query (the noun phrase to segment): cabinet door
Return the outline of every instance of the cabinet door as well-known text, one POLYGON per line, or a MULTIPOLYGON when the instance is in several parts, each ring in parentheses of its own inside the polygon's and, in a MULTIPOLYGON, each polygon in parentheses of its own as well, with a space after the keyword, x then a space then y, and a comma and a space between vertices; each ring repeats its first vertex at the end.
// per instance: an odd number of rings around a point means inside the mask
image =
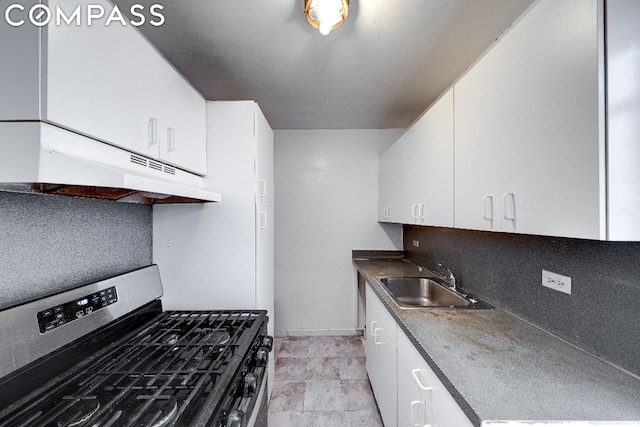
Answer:
POLYGON ((471 427, 472 424, 441 382, 420 354, 415 348, 407 336, 403 332, 399 332, 397 336, 397 345, 398 359, 402 361, 406 366, 410 374, 414 386, 418 389, 426 411, 427 424, 442 427, 471 427))
POLYGON ((160 160, 204 176, 207 172, 206 151, 206 101, 169 64, 165 63, 164 67, 155 71, 154 78, 159 80, 156 83, 158 89, 162 91, 164 112, 159 122, 160 132, 165 133, 160 138, 160 160))
POLYGON ((254 104, 255 119, 254 126, 254 141, 256 154, 255 165, 256 177, 255 188, 255 200, 257 212, 256 249, 257 264, 256 291, 257 308, 268 310, 269 316, 268 333, 274 335, 274 217, 273 156, 273 132, 269 124, 257 105, 254 104))
POLYGON ((405 224, 418 224, 418 202, 416 193, 416 189, 420 166, 419 157, 416 152, 418 144, 417 132, 411 126, 393 145, 392 169, 395 176, 393 183, 394 187, 393 206, 391 215, 393 222, 397 222, 405 224))
POLYGON ((391 147, 382 153, 379 159, 378 178, 378 222, 390 222, 390 213, 392 202, 392 198, 393 188, 392 184, 393 178, 392 162, 391 158, 392 152, 391 147))
POLYGON ((453 164, 453 131, 453 90, 450 90, 401 136, 380 158, 379 220, 420 225, 453 226, 453 164))
POLYGON ((434 426, 433 412, 431 409, 431 397, 430 393, 423 393, 416 384, 412 374, 412 368, 407 366, 402 358, 398 357, 397 367, 398 369, 398 402, 397 406, 398 416, 398 426, 408 427, 411 426, 415 427, 434 426))
MULTIPOLYGON (((161 132, 157 125, 163 114, 163 100, 160 94, 161 88, 153 85, 153 71, 167 66, 164 60, 131 25, 124 27, 116 23, 106 27, 102 21, 91 26, 48 25, 48 48, 43 59, 46 63, 46 94, 43 115, 47 120, 78 131, 87 135, 153 158, 159 158, 161 132)), ((64 0, 54 0, 48 5, 52 8, 59 6, 68 13, 78 5, 78 1, 64 0)), ((112 8, 106 0, 91 3, 102 5, 107 11, 112 8)), ((81 2, 83 9, 87 2, 81 2)))
POLYGON ((537 3, 455 86, 455 223, 457 227, 571 237, 600 238, 600 190, 599 172, 600 152, 603 142, 600 125, 600 96, 597 0, 576 0, 564 1, 544 0, 537 3), (493 220, 483 218, 492 216, 486 213, 485 204, 489 206, 493 204, 493 220))
MULTIPOLYGON (((160 160, 202 175, 206 174, 206 105, 204 100, 148 42, 132 25, 123 26, 116 22, 108 26, 104 25, 106 17, 90 25, 47 25, 46 49, 43 54, 43 96, 42 117, 49 121, 89 136, 146 156, 160 160)), ((69 0, 51 0, 50 8, 58 6, 68 14, 78 6, 78 2, 69 0)), ((101 5, 108 11, 113 7, 105 0, 90 3, 101 5)), ((88 2, 83 0, 81 7, 85 7, 88 2)))
POLYGON ((607 66, 607 99, 608 103, 607 120, 607 205, 608 236, 609 240, 640 241, 640 222, 637 217, 640 210, 640 188, 636 183, 640 182, 640 169, 637 164, 640 157, 640 127, 637 122, 640 115, 640 56, 638 52, 638 40, 640 40, 640 2, 633 0, 606 1, 607 32, 606 36, 607 66))
POLYGON ((452 227, 454 222, 454 124, 453 89, 449 89, 413 126, 414 137, 411 150, 414 157, 414 172, 411 179, 412 199, 418 204, 415 224, 452 227))
POLYGON ((380 303, 367 284, 366 299, 366 315, 367 323, 365 352, 366 350, 366 366, 376 401, 385 427, 395 427, 397 423, 397 362, 395 344, 395 322, 393 329, 385 330, 385 323, 375 308, 380 303))

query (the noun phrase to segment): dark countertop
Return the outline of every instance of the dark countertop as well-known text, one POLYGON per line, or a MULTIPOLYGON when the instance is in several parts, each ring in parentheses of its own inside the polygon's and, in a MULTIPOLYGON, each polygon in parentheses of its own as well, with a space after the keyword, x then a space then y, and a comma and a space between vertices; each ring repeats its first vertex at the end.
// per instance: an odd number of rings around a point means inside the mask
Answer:
POLYGON ((354 257, 354 265, 371 287, 474 425, 498 425, 497 421, 551 420, 558 421, 594 421, 580 425, 604 425, 596 421, 639 421, 628 425, 640 426, 640 382, 637 378, 566 342, 498 308, 487 310, 401 310, 383 290, 376 276, 419 276, 417 267, 399 258, 369 259, 354 257))

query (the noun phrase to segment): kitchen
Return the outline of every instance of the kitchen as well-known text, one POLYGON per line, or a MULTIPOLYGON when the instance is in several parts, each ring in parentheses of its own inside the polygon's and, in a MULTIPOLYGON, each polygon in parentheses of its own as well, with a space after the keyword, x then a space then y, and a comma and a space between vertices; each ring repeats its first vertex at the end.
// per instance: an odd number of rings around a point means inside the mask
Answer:
MULTIPOLYGON (((368 125, 327 127, 320 125, 291 129, 273 124, 265 104, 258 100, 274 130, 275 242, 275 335, 354 334, 358 321, 355 274, 351 261, 352 249, 403 249, 408 258, 417 264, 434 267, 439 261, 452 269, 464 287, 480 297, 637 376, 638 315, 632 304, 638 291, 637 238, 590 236, 533 230, 511 234, 474 231, 474 224, 464 227, 412 225, 417 218, 386 220, 378 205, 378 158, 401 136, 406 125, 379 129, 368 125), (574 294, 569 298, 540 286, 540 270, 544 269, 572 277, 574 294)), ((4 307, 55 292, 60 283, 70 286, 120 274, 150 265, 157 257, 157 230, 153 215, 190 208, 186 205, 150 206, 77 198, 1 193, 3 238, 9 243, 3 245, 4 307)), ((498 189, 490 204, 497 212, 504 202, 499 196, 510 189, 498 189)), ((173 292, 162 262, 158 262, 166 293, 173 292)), ((458 183, 466 178, 456 166, 455 177, 458 183)), ((364 3, 358 15, 352 12, 352 19, 365 17, 364 3)), ((332 35, 348 31, 348 21, 332 35)), ((303 105, 296 105, 298 114, 310 111, 303 105)), ((229 195, 217 187, 222 196, 221 208, 229 195)), ((523 216, 518 216, 518 226, 527 226, 523 216)), ((307 114, 311 123, 322 120, 307 114)), ((3 86, 3 95, 12 88, 3 86)), ((453 81, 442 87, 441 94, 453 81)))

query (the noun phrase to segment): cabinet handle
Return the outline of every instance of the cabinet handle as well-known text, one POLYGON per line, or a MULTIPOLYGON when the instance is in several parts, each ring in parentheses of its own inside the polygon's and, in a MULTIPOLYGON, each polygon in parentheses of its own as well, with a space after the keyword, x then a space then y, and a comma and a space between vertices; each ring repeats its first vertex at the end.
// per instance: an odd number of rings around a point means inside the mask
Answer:
POLYGON ((172 152, 175 151, 176 147, 175 138, 175 129, 171 127, 168 127, 167 130, 168 151, 168 152, 172 152))
POLYGON ((373 327, 375 323, 379 323, 380 322, 373 320, 375 321, 371 321, 370 326, 371 335, 375 337, 376 332, 375 331, 380 329, 374 329, 374 327, 373 327))
POLYGON ((260 224, 259 228, 262 229, 266 229, 267 227, 267 212, 265 211, 259 211, 260 219, 260 224))
POLYGON ((417 203, 412 205, 412 216, 414 219, 418 219, 418 205, 417 203))
POLYGON ((149 118, 148 125, 148 141, 150 146, 158 144, 159 140, 158 141, 157 120, 154 118, 149 118))
POLYGON ((423 385, 420 380, 420 379, 417 374, 418 373, 420 372, 420 369, 413 369, 411 372, 414 379, 416 383, 422 390, 431 391, 432 391, 432 387, 428 387, 423 385))
POLYGON ((262 179, 261 179, 258 181, 259 185, 259 191, 258 196, 260 197, 264 197, 267 193, 267 185, 266 180, 262 179))
POLYGON ((485 195, 483 198, 483 219, 487 220, 488 221, 493 221, 493 196, 491 195, 485 195), (487 205, 489 205, 489 209, 487 209, 487 205))
POLYGON ((389 219, 390 219, 390 211, 391 207, 387 207, 386 210, 386 218, 389 219))
POLYGON ((410 405, 410 420, 411 424, 415 427, 420 427, 419 415, 420 413, 418 410, 418 416, 414 416, 416 415, 416 411, 413 409, 417 406, 420 409, 422 401, 415 400, 417 401, 412 401, 410 405))
POLYGON ((515 221, 516 217, 515 194, 512 192, 507 192, 503 194, 503 216, 505 220, 515 221), (510 204, 511 210, 511 215, 508 214, 508 200, 512 201, 510 204))
POLYGON ((419 217, 420 219, 424 219, 425 218, 424 214, 425 208, 425 203, 420 203, 419 206, 419 217))
POLYGON ((383 328, 375 328, 374 333, 374 343, 378 345, 382 344, 382 342, 377 340, 378 336, 378 331, 379 331, 383 328))

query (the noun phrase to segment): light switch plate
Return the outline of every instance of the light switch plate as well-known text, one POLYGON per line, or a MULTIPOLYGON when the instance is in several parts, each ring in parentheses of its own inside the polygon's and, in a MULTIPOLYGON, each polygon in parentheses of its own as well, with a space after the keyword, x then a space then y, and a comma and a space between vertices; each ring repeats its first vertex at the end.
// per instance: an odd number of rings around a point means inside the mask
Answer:
POLYGON ((420 244, 419 240, 413 240, 412 242, 414 247, 419 247, 420 245, 420 244))
POLYGON ((542 286, 567 294, 571 295, 571 278, 567 276, 562 275, 546 270, 542 270, 542 286))

